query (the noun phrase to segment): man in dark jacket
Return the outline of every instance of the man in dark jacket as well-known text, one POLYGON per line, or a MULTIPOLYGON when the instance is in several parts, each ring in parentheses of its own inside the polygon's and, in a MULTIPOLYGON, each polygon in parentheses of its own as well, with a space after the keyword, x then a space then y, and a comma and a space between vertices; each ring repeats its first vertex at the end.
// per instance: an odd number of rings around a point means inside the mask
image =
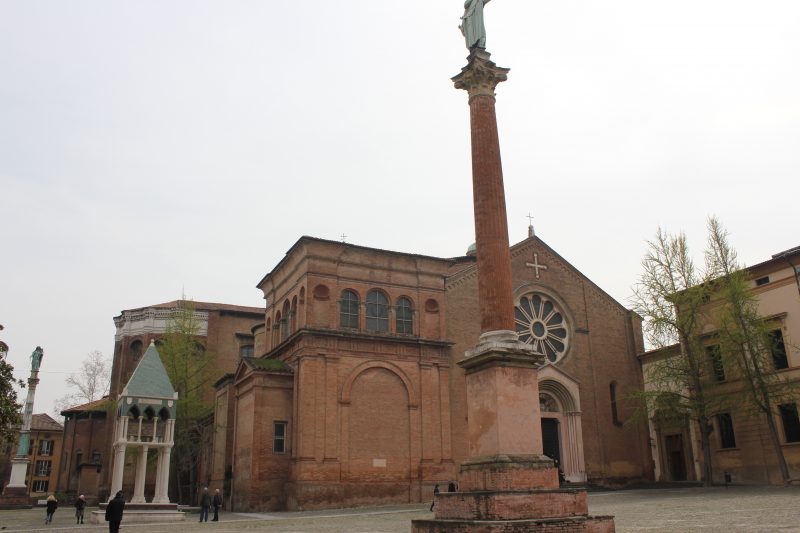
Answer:
POLYGON ((207 522, 208 518, 209 508, 211 504, 211 498, 208 492, 208 488, 204 487, 200 502, 201 509, 200 514, 200 518, 199 522, 207 522))
POLYGON ((219 510, 222 505, 222 498, 219 489, 216 489, 212 502, 212 506, 214 511, 214 516, 212 521, 219 521, 219 510))
POLYGON ((118 491, 112 500, 108 502, 105 513, 105 520, 109 522, 109 533, 119 533, 120 525, 123 515, 123 511, 125 504, 124 496, 122 491, 118 491))

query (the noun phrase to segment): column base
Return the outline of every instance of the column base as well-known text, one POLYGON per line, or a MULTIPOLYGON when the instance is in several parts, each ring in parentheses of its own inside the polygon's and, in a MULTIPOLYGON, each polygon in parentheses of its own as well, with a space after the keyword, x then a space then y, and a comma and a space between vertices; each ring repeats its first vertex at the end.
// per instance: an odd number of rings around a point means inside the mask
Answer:
POLYGON ((459 475, 459 491, 488 491, 511 490, 548 489, 557 489, 559 485, 558 471, 552 459, 543 455, 496 455, 496 456, 472 458, 462 463, 459 475))
POLYGON ((0 509, 4 510, 13 509, 31 509, 33 506, 29 497, 27 486, 9 486, 11 485, 5 487, 2 496, 0 496, 0 509))

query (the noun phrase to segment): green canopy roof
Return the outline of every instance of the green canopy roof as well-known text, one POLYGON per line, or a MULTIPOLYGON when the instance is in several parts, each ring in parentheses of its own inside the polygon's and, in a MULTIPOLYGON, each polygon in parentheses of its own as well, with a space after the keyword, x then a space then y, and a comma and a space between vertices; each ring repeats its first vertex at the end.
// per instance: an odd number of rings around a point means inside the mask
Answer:
POLYGON ((155 345, 152 341, 122 392, 123 396, 143 398, 171 398, 175 397, 175 391, 170 381, 155 345))

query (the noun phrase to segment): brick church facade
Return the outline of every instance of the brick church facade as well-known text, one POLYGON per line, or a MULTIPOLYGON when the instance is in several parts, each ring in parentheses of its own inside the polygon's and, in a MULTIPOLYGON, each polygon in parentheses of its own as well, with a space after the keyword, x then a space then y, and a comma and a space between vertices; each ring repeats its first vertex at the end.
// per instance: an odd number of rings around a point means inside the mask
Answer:
MULTIPOLYGON (((224 487, 232 508, 238 511, 319 508, 429 500, 434 484, 456 479, 460 462, 467 456, 464 372, 456 364, 479 337, 480 327, 477 309, 477 271, 474 257, 438 258, 369 248, 302 236, 258 285, 267 301, 263 322, 252 325, 253 353, 240 357, 236 369, 217 381, 215 417, 208 477, 212 486, 224 487)), ((637 353, 643 352, 640 318, 616 302, 538 238, 533 236, 511 247, 516 326, 519 336, 546 354, 548 362, 538 373, 545 453, 557 459, 567 481, 614 485, 652 477, 652 463, 646 426, 628 420, 629 412, 624 399, 629 390, 643 388, 637 353)))

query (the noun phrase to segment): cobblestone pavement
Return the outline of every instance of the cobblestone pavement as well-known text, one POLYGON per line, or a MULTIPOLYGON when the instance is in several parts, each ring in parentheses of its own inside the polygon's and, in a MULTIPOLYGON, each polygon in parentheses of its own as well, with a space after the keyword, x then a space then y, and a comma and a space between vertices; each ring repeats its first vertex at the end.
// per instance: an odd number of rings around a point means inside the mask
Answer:
MULTIPOLYGON (((645 532, 649 533, 694 531, 731 533, 736 532, 800 532, 800 487, 716 487, 633 490, 589 493, 590 513, 598 515, 615 514, 616 530, 622 533, 645 532)), ((206 530, 218 533, 257 531, 281 533, 409 533, 411 519, 431 517, 426 505, 414 505, 290 513, 286 512, 257 514, 223 513, 221 522, 197 524, 198 514, 187 514, 187 522, 174 524, 123 524, 122 533, 182 533, 206 530)), ((23 531, 96 532, 107 531, 107 525, 75 525, 71 507, 57 510, 52 525, 44 525, 44 510, 0 511, 0 528, 6 532, 23 531)))

